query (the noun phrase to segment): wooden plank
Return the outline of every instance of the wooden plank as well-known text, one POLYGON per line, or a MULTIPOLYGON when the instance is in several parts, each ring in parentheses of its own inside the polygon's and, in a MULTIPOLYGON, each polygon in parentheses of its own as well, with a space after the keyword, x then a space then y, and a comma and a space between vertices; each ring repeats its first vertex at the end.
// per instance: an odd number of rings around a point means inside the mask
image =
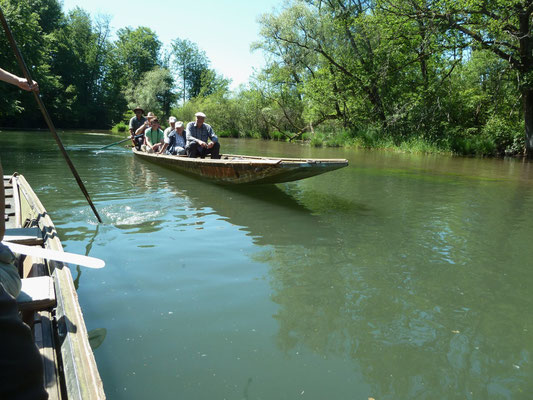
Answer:
POLYGON ((45 388, 49 396, 49 400, 57 400, 61 399, 61 391, 59 375, 58 359, 55 349, 54 334, 54 330, 52 322, 52 312, 44 311, 35 314, 35 317, 33 327, 35 343, 43 359, 43 368, 45 388))
POLYGON ((20 311, 37 310, 43 310, 56 305, 56 299, 53 278, 49 276, 41 276, 22 279, 22 287, 21 292, 17 298, 18 307, 20 311))
POLYGON ((14 243, 28 245, 43 245, 43 240, 42 233, 38 227, 34 227, 30 228, 16 228, 6 229, 4 240, 14 243))

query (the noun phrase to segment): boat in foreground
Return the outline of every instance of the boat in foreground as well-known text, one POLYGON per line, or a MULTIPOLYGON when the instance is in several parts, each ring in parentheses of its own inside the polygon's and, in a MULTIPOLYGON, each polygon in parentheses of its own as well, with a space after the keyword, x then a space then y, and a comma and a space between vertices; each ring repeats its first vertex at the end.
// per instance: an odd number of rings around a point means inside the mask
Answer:
MULTIPOLYGON (((31 328, 35 342, 43 358, 45 385, 50 399, 104 399, 105 395, 92 350, 89 343, 88 335, 73 279, 69 268, 65 263, 47 260, 33 256, 18 256, 18 262, 23 284, 22 291, 17 300, 23 319, 31 328)), ((5 241, 27 245, 36 246, 51 250, 64 251, 54 225, 45 209, 23 176, 15 174, 11 176, 4 176, 6 203, 5 217, 6 227, 5 241)))
POLYGON ((348 165, 348 161, 344 159, 317 159, 283 158, 263 157, 223 154, 220 159, 202 158, 189 158, 185 156, 162 155, 143 152, 132 148, 135 155, 150 162, 186 173, 202 177, 223 184, 272 184, 300 180, 344 167, 348 165))

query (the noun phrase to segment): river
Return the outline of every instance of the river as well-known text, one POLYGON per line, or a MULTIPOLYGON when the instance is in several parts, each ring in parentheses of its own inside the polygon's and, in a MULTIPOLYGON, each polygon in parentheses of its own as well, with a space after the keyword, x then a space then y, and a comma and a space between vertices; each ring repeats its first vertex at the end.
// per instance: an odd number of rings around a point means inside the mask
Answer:
POLYGON ((119 145, 96 154, 97 149, 121 138, 96 132, 68 132, 60 134, 104 222, 99 225, 48 132, 1 132, 1 158, 5 175, 16 171, 25 175, 54 221, 66 250, 105 259, 107 265, 102 271, 72 267, 88 330, 97 333, 95 356, 108 399, 425 399, 527 399, 533 397, 533 268, 533 164, 516 160, 459 158, 344 149, 316 149, 305 145, 251 140, 221 139, 222 152, 293 157, 349 158, 349 167, 307 180, 273 186, 230 188, 207 183, 135 159, 129 150, 119 145))

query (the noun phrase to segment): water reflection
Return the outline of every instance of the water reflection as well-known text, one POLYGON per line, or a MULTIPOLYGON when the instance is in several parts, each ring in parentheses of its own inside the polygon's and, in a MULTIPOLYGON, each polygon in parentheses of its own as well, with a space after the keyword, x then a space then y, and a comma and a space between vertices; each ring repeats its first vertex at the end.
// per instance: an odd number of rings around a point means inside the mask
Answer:
MULTIPOLYGON (((515 222, 524 215, 523 208, 531 207, 531 188, 510 187, 504 202, 515 206, 492 210, 496 194, 484 180, 441 187, 430 180, 422 185, 417 182, 409 182, 409 191, 402 190, 407 182, 418 177, 404 176, 400 179, 384 178, 380 190, 373 188, 376 199, 366 204, 342 201, 343 188, 337 191, 340 202, 328 194, 322 202, 319 193, 327 192, 328 182, 320 182, 321 191, 308 184, 302 184, 295 196, 312 210, 318 210, 323 222, 335 228, 335 235, 329 234, 312 246, 292 243, 267 249, 255 257, 271 265, 271 284, 274 290, 273 300, 281 307, 274 316, 279 323, 279 331, 276 338, 279 348, 288 355, 304 347, 324 357, 350 358, 373 387, 375 398, 434 398, 437 389, 439 398, 510 398, 532 385, 524 368, 529 362, 531 349, 529 329, 533 322, 529 309, 532 301, 513 301, 512 297, 529 299, 519 271, 527 262, 529 256, 514 254, 510 248, 525 248, 523 224, 515 222), (392 207, 380 191, 396 193, 397 207, 392 207), (497 227, 494 222, 508 220, 510 225, 497 227), (495 256, 487 263, 487 254, 495 256), (323 204, 330 206, 329 214, 323 204)), ((369 177, 359 176, 351 193, 365 193, 369 177)))
POLYGON ((98 328, 92 330, 88 332, 90 346, 93 351, 100 347, 104 341, 107 335, 107 330, 104 328, 98 328))
MULTIPOLYGON (((94 241, 89 250, 110 262, 99 274, 84 270, 85 312, 91 325, 109 328, 107 341, 97 354, 107 387, 115 398, 131 398, 131 388, 142 397, 155 376, 163 377, 159 386, 185 392, 184 398, 243 397, 290 398, 305 381, 307 398, 327 398, 316 393, 329 390, 332 398, 367 398, 386 399, 439 398, 454 399, 527 398, 533 389, 531 381, 533 278, 529 267, 533 252, 530 242, 533 226, 528 215, 533 206, 533 187, 528 165, 490 160, 477 160, 350 152, 351 167, 305 181, 269 187, 229 188, 208 184, 136 159, 118 146, 96 156, 91 152, 75 151, 79 171, 105 220, 96 236, 90 210, 62 180, 63 160, 40 159, 34 151, 34 167, 27 176, 51 211, 68 246, 94 241), (205 240, 222 243, 217 254, 207 260, 175 255, 182 245, 189 250, 205 240), (128 377, 128 365, 137 375, 128 377), (145 324, 136 323, 141 312, 145 324), (272 382, 283 385, 283 394, 272 382), (51 172, 58 178, 50 183, 51 172)), ((269 150, 276 155, 342 157, 349 155, 277 143, 269 150)), ((270 143, 238 141, 250 154, 260 154, 270 143)), ((27 152, 6 154, 7 164, 15 165, 27 152)), ((94 142, 97 149, 110 141, 94 142)), ((166 388, 156 393, 164 399, 166 388)))

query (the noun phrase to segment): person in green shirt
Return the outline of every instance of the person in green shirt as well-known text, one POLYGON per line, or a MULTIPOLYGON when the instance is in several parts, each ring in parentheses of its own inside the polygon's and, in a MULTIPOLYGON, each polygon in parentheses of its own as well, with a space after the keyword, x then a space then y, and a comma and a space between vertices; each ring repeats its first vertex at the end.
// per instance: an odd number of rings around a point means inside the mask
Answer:
POLYGON ((164 131, 160 129, 160 125, 156 116, 150 123, 150 128, 145 130, 145 140, 142 150, 149 153, 158 153, 162 148, 164 144, 164 131))

